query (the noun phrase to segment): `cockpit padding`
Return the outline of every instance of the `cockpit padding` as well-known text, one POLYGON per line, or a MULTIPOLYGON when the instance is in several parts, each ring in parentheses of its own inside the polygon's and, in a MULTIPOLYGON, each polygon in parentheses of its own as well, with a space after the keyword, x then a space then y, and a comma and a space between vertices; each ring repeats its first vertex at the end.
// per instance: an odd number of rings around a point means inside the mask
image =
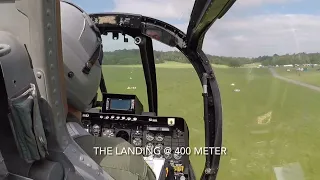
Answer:
POLYGON ((31 162, 45 158, 47 151, 47 142, 44 130, 38 102, 38 97, 36 87, 34 84, 30 84, 24 92, 20 94, 16 97, 10 99, 9 102, 10 112, 9 117, 10 123, 16 143, 19 152, 21 157, 27 162, 31 163, 31 162))
MULTIPOLYGON (((35 78, 34 73, 30 65, 29 57, 25 48, 12 34, 6 32, 0 31, 0 35, 1 43, 6 43, 11 50, 10 53, 0 55, 0 128, 0 151, 3 158, 0 162, 1 171, 4 164, 9 174, 8 179, 21 180, 39 179, 44 180, 58 179, 63 179, 63 171, 60 163, 46 160, 46 138, 40 113, 40 108, 38 102, 40 99, 35 78), (42 167, 37 166, 38 163, 47 165, 42 167)), ((41 107, 44 107, 42 103, 41 107)))

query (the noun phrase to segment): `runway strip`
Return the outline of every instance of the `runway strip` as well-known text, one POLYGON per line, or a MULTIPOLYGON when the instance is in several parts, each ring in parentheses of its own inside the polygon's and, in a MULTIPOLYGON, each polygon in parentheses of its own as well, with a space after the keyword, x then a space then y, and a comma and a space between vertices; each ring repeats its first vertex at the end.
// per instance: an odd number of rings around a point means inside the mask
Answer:
POLYGON ((276 71, 274 69, 270 68, 269 69, 270 71, 273 76, 274 77, 288 82, 294 84, 302 86, 316 91, 320 92, 320 87, 312 85, 305 83, 295 80, 283 77, 283 76, 278 75, 276 71))

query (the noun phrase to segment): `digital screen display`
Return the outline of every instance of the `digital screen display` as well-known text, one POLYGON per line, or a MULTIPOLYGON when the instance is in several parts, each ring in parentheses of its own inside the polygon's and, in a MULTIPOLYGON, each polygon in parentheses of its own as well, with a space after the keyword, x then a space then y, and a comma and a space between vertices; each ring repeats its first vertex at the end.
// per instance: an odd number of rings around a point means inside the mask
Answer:
POLYGON ((147 130, 152 131, 170 131, 170 129, 166 127, 147 127, 147 130))
POLYGON ((114 99, 113 99, 110 99, 110 109, 115 110, 130 110, 131 106, 131 100, 114 99))

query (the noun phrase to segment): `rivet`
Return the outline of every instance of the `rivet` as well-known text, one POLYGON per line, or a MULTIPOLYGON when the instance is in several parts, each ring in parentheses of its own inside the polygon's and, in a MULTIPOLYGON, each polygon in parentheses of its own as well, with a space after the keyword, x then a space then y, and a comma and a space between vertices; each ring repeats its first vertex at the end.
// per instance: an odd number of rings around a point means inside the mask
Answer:
POLYGON ((51 11, 50 13, 50 9, 47 9, 46 13, 48 17, 49 15, 50 17, 51 11))
POLYGON ((92 165, 91 164, 87 164, 88 167, 92 167, 92 165))
POLYGON ((53 89, 53 93, 55 94, 57 90, 55 89, 53 89))
POLYGON ((80 156, 80 160, 83 161, 84 161, 84 157, 80 156))
POLYGON ((52 63, 50 66, 51 71, 52 70, 54 69, 54 65, 52 63))
POLYGON ((56 100, 55 105, 58 106, 59 104, 58 100, 57 102, 56 100))
POLYGON ((51 28, 51 24, 49 22, 47 25, 47 29, 50 30, 51 28))
POLYGON ((52 51, 50 49, 48 54, 50 55, 48 56, 52 56, 52 51))
POLYGON ((48 43, 51 44, 52 42, 52 38, 48 38, 48 43))
POLYGON ((73 72, 69 72, 68 75, 69 78, 73 78, 74 74, 73 72))
POLYGON ((36 74, 39 79, 42 77, 41 73, 39 72, 36 73, 36 74))
POLYGON ((71 152, 76 153, 76 150, 74 149, 71 150, 73 151, 71 152))

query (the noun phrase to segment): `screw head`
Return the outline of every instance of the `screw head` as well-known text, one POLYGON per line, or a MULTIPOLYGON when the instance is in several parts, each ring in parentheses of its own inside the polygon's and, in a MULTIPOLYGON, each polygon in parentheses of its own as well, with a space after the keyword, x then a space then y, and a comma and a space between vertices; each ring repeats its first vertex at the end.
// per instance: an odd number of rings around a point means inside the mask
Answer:
POLYGON ((69 72, 68 75, 69 78, 73 78, 74 77, 74 73, 73 72, 69 72))
POLYGON ((40 72, 37 72, 36 75, 40 80, 42 76, 40 72))

